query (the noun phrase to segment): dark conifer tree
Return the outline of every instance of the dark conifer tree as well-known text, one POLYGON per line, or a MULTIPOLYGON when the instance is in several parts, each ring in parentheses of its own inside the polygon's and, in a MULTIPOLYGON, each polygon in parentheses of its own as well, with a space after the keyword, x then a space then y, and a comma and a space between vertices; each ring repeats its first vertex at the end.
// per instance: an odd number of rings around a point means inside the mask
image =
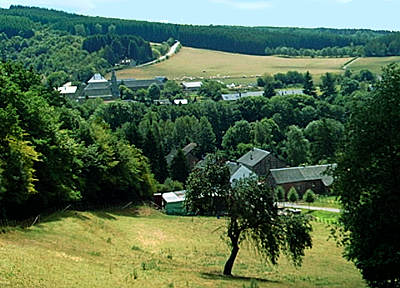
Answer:
POLYGON ((187 178, 189 175, 189 169, 186 157, 184 154, 182 149, 179 149, 173 159, 170 166, 171 176, 173 180, 176 180, 182 183, 185 183, 187 178))
POLYGON ((314 85, 313 80, 308 70, 305 74, 304 79, 304 94, 312 96, 316 96, 316 91, 314 85))

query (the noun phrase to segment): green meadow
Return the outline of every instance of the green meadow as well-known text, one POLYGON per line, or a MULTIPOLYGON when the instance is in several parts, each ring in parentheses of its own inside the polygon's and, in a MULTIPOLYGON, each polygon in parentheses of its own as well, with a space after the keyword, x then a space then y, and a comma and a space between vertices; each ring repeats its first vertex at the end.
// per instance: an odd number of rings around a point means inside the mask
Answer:
POLYGON ((234 266, 233 277, 226 277, 222 275, 223 266, 229 254, 229 248, 223 238, 226 220, 207 217, 183 217, 167 216, 146 206, 129 209, 92 212, 82 212, 68 211, 51 215, 35 226, 28 228, 6 228, 0 236, 0 287, 199 287, 366 287, 359 273, 352 263, 346 261, 342 256, 342 248, 336 246, 335 242, 329 239, 329 226, 321 221, 313 221, 313 249, 307 250, 302 267, 298 268, 292 266, 285 257, 281 258, 278 266, 272 266, 262 261, 251 247, 243 245, 234 266))

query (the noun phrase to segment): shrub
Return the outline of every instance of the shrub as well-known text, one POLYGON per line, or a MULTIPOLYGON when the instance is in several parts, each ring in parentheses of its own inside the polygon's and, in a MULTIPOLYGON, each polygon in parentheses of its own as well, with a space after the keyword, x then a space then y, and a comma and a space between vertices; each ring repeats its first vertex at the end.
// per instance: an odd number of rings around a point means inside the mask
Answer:
POLYGON ((291 187, 288 193, 288 200, 291 202, 297 202, 299 200, 299 196, 295 188, 293 187, 291 187))
POLYGON ((303 200, 308 203, 313 203, 315 201, 316 197, 315 193, 310 189, 308 189, 303 196, 303 200))
POLYGON ((285 189, 281 186, 277 186, 275 189, 275 196, 278 202, 279 201, 285 201, 285 189))

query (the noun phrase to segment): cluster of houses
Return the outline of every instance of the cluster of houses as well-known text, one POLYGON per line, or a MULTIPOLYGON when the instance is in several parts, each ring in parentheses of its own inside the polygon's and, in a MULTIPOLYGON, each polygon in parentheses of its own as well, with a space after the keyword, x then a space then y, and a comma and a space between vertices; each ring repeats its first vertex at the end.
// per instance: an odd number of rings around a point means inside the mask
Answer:
MULTIPOLYGON (((335 164, 293 167, 287 167, 286 163, 274 156, 271 152, 256 148, 254 148, 235 161, 229 161, 225 163, 229 167, 230 173, 230 181, 232 184, 236 181, 248 177, 258 177, 266 180, 271 188, 275 189, 278 186, 282 186, 287 194, 290 188, 293 186, 301 197, 309 188, 318 194, 327 194, 334 178, 327 173, 327 170, 335 167, 335 164)), ((178 191, 155 195, 158 203, 167 214, 185 214, 184 204, 185 198, 185 191, 178 191)), ((193 153, 196 144, 192 143, 184 148, 184 152, 192 169, 196 165, 201 165, 201 161, 195 164, 198 160, 193 153)))
MULTIPOLYGON (((163 76, 159 76, 152 79, 117 79, 115 71, 113 71, 110 80, 105 79, 101 74, 97 73, 86 83, 83 83, 80 89, 69 82, 57 89, 62 94, 78 101, 83 101, 89 99, 93 99, 100 98, 106 101, 115 100, 120 98, 119 86, 123 85, 134 91, 141 89, 148 89, 153 84, 157 84, 160 88, 164 87, 165 83, 168 79, 163 76)), ((235 101, 247 97, 262 96, 264 91, 252 91, 250 92, 241 92, 229 94, 222 94, 222 100, 227 101, 235 101)), ((192 81, 190 82, 182 82, 181 85, 185 92, 192 92, 197 91, 202 87, 203 83, 200 81, 192 81)), ((169 105, 173 104, 178 105, 183 105, 188 104, 188 99, 177 99, 172 102, 167 99, 160 99, 158 100, 154 100, 154 103, 160 105, 169 105)), ((285 90, 281 90, 277 90, 277 95, 282 95, 303 94, 303 89, 293 89, 285 90)))
POLYGON ((115 100, 120 98, 119 86, 123 85, 134 91, 141 89, 147 89, 153 84, 157 84, 161 89, 167 80, 167 78, 162 76, 151 79, 141 79, 143 80, 135 79, 117 79, 115 71, 112 72, 111 80, 106 80, 102 75, 98 73, 94 74, 92 78, 88 82, 83 84, 83 88, 78 91, 77 86, 72 86, 71 83, 67 83, 58 89, 60 94, 68 96, 79 101, 82 101, 88 99, 93 99, 100 98, 107 101, 110 100, 115 100))

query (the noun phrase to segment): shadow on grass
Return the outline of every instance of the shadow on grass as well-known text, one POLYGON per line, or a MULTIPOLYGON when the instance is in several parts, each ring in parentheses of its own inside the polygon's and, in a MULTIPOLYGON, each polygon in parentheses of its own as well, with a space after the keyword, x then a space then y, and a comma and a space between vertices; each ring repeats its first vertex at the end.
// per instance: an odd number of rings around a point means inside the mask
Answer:
POLYGON ((278 281, 272 280, 255 277, 251 277, 234 275, 230 276, 224 275, 220 273, 215 272, 213 273, 201 273, 201 277, 205 279, 214 280, 224 280, 243 281, 250 281, 254 280, 258 282, 269 283, 281 283, 278 281))
POLYGON ((87 213, 99 218, 109 220, 117 220, 117 216, 123 216, 136 217, 140 215, 138 207, 134 207, 121 210, 121 208, 115 207, 117 208, 99 209, 89 210, 83 211, 69 210, 57 212, 51 214, 43 217, 39 219, 38 223, 43 223, 54 222, 59 221, 66 218, 73 218, 85 221, 92 219, 82 213, 87 213))
MULTIPOLYGON (((117 216, 130 217, 135 217, 148 216, 158 212, 156 212, 153 210, 147 213, 143 213, 143 206, 134 206, 123 208, 121 206, 109 207, 105 208, 97 207, 90 209, 80 209, 74 210, 75 207, 68 207, 62 211, 52 212, 45 212, 37 216, 31 217, 23 220, 17 221, 9 221, 9 224, 5 222, 0 222, 0 228, 9 228, 13 227, 17 228, 24 229, 34 226, 41 227, 41 224, 62 221, 63 219, 72 218, 78 219, 82 221, 87 221, 91 220, 90 215, 103 219, 108 220, 118 220, 117 216)), ((4 233, 5 229, 2 229, 0 233, 4 233)))

